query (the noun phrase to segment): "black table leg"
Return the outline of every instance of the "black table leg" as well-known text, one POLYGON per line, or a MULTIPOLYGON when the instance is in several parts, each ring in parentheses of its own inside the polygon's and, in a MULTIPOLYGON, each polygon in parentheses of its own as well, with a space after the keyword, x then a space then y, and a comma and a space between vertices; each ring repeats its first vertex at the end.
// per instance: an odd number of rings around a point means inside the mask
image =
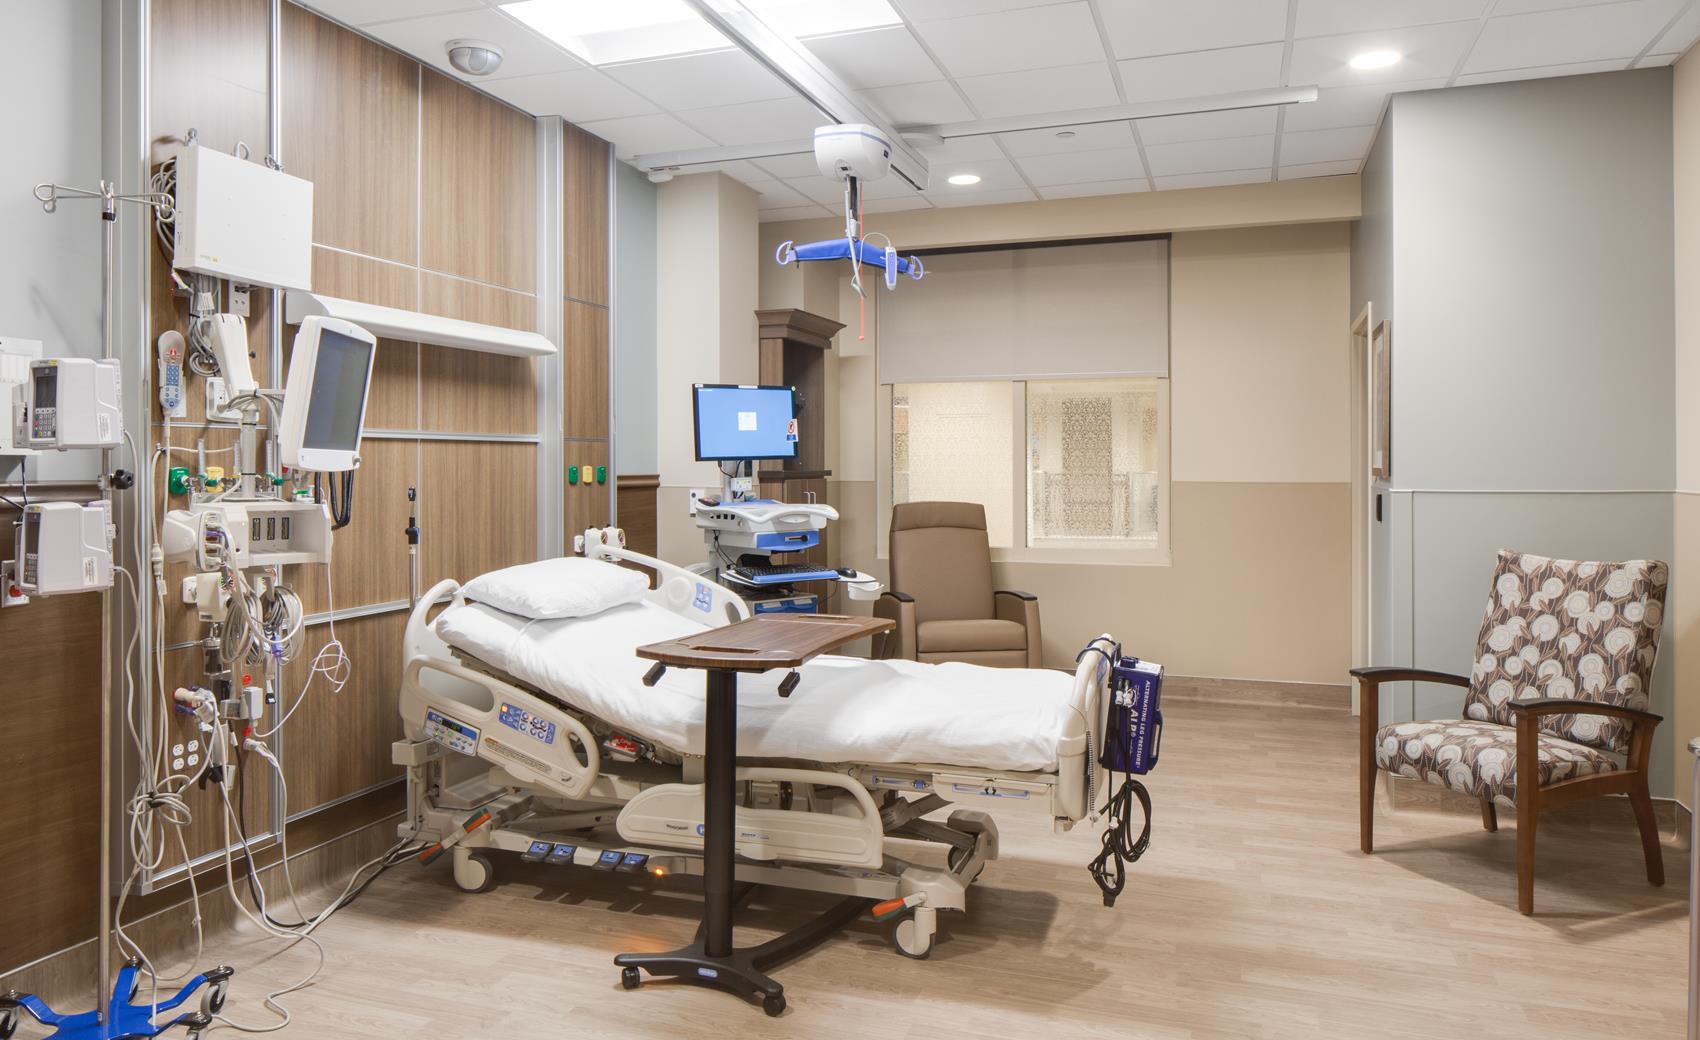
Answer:
POLYGON ((641 983, 640 971, 726 989, 746 998, 759 997, 767 1014, 777 1016, 786 1009, 783 986, 760 970, 796 956, 826 940, 873 903, 865 898, 848 898, 809 924, 754 948, 738 949, 733 944, 733 913, 739 900, 734 894, 736 783, 736 672, 708 670, 704 775, 704 917, 694 942, 682 949, 662 954, 619 954, 614 962, 622 968, 622 985, 631 990, 641 983))

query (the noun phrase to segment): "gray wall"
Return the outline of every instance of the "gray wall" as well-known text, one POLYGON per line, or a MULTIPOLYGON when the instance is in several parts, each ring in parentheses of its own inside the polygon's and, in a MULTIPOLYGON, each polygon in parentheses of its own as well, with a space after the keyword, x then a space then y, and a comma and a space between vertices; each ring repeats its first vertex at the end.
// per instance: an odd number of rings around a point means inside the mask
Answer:
MULTIPOLYGON (((1373 298, 1376 321, 1399 311, 1393 327, 1392 473, 1373 555, 1375 660, 1467 672, 1496 548, 1506 547, 1574 559, 1670 558, 1673 548, 1671 488, 1675 486, 1671 74, 1664 68, 1396 95, 1364 175, 1364 219, 1354 240, 1354 306, 1373 298)), ((1386 719, 1447 717, 1459 711, 1463 694, 1452 687, 1418 686, 1383 699, 1386 719)), ((1665 713, 1672 703, 1672 669, 1668 654, 1654 677, 1653 710, 1665 713)))
POLYGON ((615 162, 616 264, 613 301, 615 393, 613 416, 614 469, 616 473, 649 474, 658 473, 656 397, 657 367, 657 247, 656 188, 643 174, 624 163, 615 162))
MULTIPOLYGON (((102 176, 101 4, 96 0, 0 0, 0 20, 13 44, 0 67, 0 98, 5 98, 4 137, 13 144, 0 172, 0 336, 42 340, 45 355, 100 355, 100 222, 97 202, 66 202, 51 216, 31 197, 35 184, 47 181, 93 189, 102 176)), ((96 453, 52 453, 29 460, 29 478, 93 477, 99 467, 96 453)), ((19 478, 17 462, 0 459, 0 482, 19 478)), ((140 219, 141 209, 129 209, 123 219, 140 219)))

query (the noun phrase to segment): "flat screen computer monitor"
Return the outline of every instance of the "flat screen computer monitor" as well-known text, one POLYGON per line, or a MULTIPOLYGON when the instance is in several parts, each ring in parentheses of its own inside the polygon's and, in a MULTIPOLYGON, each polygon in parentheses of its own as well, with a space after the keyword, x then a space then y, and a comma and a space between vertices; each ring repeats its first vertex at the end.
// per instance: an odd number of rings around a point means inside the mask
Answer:
POLYGON ((693 406, 696 458, 700 461, 731 461, 795 458, 797 451, 797 434, 794 391, 791 387, 695 384, 693 388, 693 406))
POLYGON ((370 332, 354 324, 337 319, 314 316, 304 320, 293 343, 280 426, 280 445, 284 464, 304 471, 339 472, 357 468, 371 373, 377 342, 370 332))

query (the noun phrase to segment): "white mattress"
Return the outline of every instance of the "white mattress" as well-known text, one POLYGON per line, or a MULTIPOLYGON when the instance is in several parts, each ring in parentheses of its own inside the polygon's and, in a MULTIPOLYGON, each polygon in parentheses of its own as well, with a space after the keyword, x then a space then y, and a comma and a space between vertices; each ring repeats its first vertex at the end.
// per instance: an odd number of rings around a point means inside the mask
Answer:
MULTIPOLYGON (((821 656, 803 667, 801 683, 788 699, 775 692, 784 671, 739 676, 739 755, 836 763, 931 763, 1014 771, 1054 771, 1056 747, 1069 715, 1073 676, 1064 672, 821 656)), ((685 754, 701 754, 704 746, 704 672, 671 668, 653 689, 640 683, 651 663, 635 657, 635 647, 699 631, 705 627, 648 602, 618 607, 587 618, 531 621, 477 603, 450 607, 434 624, 443 641, 629 733, 685 754)))

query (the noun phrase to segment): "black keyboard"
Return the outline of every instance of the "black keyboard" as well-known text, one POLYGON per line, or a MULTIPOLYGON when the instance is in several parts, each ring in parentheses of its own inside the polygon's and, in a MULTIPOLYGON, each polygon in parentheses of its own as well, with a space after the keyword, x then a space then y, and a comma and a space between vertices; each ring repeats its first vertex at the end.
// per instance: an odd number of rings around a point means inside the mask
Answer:
POLYGON ((741 561, 736 565, 735 570, 751 578, 769 578, 803 574, 831 573, 831 568, 821 565, 800 562, 796 563, 749 563, 741 561))

